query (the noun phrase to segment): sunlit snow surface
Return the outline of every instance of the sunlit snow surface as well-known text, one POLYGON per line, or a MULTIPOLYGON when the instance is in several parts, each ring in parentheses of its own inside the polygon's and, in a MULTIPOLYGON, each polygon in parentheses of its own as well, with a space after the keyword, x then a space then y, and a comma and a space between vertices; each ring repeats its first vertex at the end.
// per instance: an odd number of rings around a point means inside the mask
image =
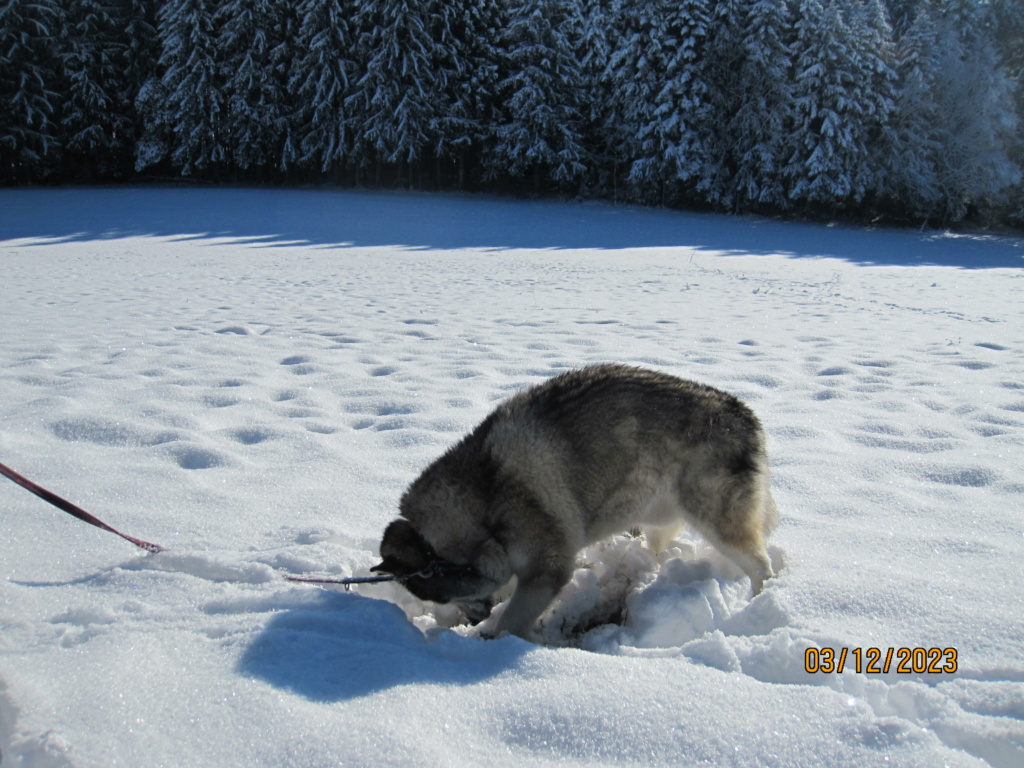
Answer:
POLYGON ((581 204, 434 195, 301 191, 132 188, 0 191, 0 460, 132 535, 170 547, 154 557, 55 510, 4 479, 0 486, 0 766, 599 766, 1021 766, 1024 754, 1024 242, 1008 238, 831 227, 581 204), (280 574, 334 577, 366 573, 405 485, 511 392, 571 368, 604 360, 649 366, 728 389, 755 407, 767 429, 781 523, 771 543, 779 574, 754 601, 743 575, 691 533, 658 558, 628 534, 590 548, 531 642, 511 637, 488 641, 390 584, 338 591, 284 582, 280 574), (857 674, 850 655, 842 675, 805 672, 806 649, 956 648, 958 671, 951 674, 857 674))

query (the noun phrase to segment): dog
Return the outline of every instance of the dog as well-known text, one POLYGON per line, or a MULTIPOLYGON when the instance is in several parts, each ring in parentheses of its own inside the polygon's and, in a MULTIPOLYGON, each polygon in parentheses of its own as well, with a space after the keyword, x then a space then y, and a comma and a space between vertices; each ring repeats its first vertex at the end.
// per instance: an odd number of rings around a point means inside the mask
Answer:
POLYGON ((748 576, 755 596, 774 572, 764 544, 779 520, 771 492, 764 431, 754 412, 737 398, 715 388, 653 370, 606 363, 567 372, 517 394, 500 404, 481 424, 424 470, 400 498, 399 518, 387 525, 380 546, 381 563, 371 570, 396 576, 419 599, 455 604, 473 625, 490 616, 495 592, 515 578, 515 589, 494 631, 525 636, 573 574, 575 557, 583 547, 617 533, 641 527, 652 549, 663 552, 684 524, 690 524, 748 576))

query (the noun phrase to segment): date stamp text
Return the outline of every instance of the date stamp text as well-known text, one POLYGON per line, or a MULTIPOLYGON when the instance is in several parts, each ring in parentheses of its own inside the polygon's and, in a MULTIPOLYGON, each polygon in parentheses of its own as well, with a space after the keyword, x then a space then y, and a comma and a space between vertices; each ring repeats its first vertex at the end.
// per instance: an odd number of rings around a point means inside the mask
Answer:
POLYGON ((956 648, 910 648, 906 647, 885 649, 874 647, 862 648, 856 647, 850 648, 810 647, 805 650, 805 672, 810 673, 841 673, 848 668, 852 669, 858 674, 888 674, 892 672, 899 674, 951 674, 957 671, 958 654, 956 648))

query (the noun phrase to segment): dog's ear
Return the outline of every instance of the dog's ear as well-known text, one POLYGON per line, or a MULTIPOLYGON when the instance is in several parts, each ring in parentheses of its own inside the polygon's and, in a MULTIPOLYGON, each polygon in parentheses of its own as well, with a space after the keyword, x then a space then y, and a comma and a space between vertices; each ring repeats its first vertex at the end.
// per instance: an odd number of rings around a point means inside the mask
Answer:
POLYGON ((433 551, 429 544, 407 520, 397 519, 390 523, 384 533, 380 547, 380 552, 383 562, 370 570, 381 571, 398 576, 406 576, 424 569, 434 560, 433 551))

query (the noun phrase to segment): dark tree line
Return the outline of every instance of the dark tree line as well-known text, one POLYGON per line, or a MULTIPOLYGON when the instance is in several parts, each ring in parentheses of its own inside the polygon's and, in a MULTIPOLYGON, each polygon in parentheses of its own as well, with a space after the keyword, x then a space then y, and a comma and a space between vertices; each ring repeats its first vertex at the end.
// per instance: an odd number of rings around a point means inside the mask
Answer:
POLYGON ((1024 225, 1024 19, 1019 0, 301 0, 0 0, 0 181, 7 184, 87 182, 176 175, 218 182, 327 183, 558 192, 666 205, 706 206, 721 210, 836 214, 950 222, 973 216, 1024 225))

